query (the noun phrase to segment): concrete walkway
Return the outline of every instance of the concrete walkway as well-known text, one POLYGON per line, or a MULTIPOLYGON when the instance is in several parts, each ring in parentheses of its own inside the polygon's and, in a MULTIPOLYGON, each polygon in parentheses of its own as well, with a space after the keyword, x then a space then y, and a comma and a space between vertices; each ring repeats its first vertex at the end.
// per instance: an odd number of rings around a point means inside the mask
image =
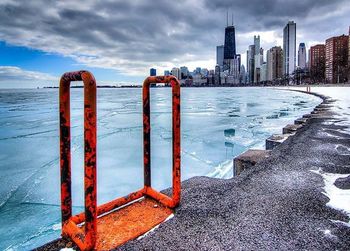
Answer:
POLYGON ((222 180, 203 177, 196 177, 183 182, 183 197, 181 206, 176 210, 175 217, 169 221, 164 223, 157 229, 140 240, 131 241, 119 250, 350 250, 350 227, 336 221, 349 222, 349 218, 345 214, 326 206, 329 198, 322 194, 324 183, 323 178, 310 170, 320 170, 333 173, 350 173, 350 152, 343 154, 344 149, 350 149, 350 135, 340 131, 343 127, 335 125, 330 113, 326 111, 322 117, 309 120, 308 124, 298 131, 295 136, 291 137, 281 145, 272 151, 271 156, 250 170, 244 172, 239 176, 229 180, 222 180))

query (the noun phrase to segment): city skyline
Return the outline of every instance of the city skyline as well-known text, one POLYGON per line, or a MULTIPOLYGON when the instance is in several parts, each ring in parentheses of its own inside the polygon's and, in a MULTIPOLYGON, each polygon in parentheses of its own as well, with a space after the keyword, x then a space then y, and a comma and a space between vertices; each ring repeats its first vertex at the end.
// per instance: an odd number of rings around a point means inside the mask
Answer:
POLYGON ((282 46, 283 28, 289 20, 293 20, 298 24, 296 43, 305 42, 307 50, 312 45, 323 43, 327 38, 347 33, 347 28, 350 21, 346 14, 350 9, 343 0, 330 3, 325 1, 297 3, 290 1, 268 1, 259 7, 257 2, 205 1, 185 1, 180 4, 157 1, 150 3, 107 2, 103 5, 91 0, 82 6, 76 6, 74 10, 66 3, 44 3, 48 10, 44 13, 38 11, 42 6, 39 1, 24 4, 11 1, 0 2, 1 9, 0 16, 0 87, 7 87, 33 87, 42 83, 50 83, 57 80, 64 71, 83 68, 93 71, 100 83, 140 83, 149 72, 149 68, 155 68, 160 72, 185 65, 191 70, 199 66, 203 68, 214 69, 216 62, 216 46, 223 43, 224 35, 222 31, 226 24, 226 11, 231 9, 235 16, 234 23, 236 30, 236 53, 241 54, 242 62, 245 66, 246 51, 254 35, 260 35, 262 48, 266 51, 274 46, 282 46), (121 14, 117 16, 111 15, 118 10, 122 13, 126 9, 132 14, 127 17, 121 14), (139 14, 152 9, 153 20, 139 14), (330 14, 321 16, 314 14, 326 10, 330 14))

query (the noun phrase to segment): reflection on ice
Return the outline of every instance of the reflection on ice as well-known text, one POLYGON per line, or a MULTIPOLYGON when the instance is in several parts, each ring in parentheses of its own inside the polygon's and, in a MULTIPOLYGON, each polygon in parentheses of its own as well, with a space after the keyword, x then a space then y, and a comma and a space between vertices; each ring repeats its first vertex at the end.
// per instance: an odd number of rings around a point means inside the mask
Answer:
MULTIPOLYGON (((58 90, 0 90, 0 179, 0 250, 28 250, 58 237, 60 233, 59 168, 58 111, 58 90)), ((265 139, 272 134, 280 132, 282 127, 308 112, 321 101, 317 97, 281 90, 262 88, 182 88, 181 120, 182 124, 182 179, 203 175, 219 178, 231 178, 233 173, 232 166, 232 158, 250 148, 263 148, 265 139)), ((100 204, 129 193, 142 187, 143 173, 142 142, 142 114, 141 89, 98 89, 98 156, 97 160, 98 176, 98 203, 100 204)), ((159 190, 171 186, 171 94, 169 88, 151 89, 151 105, 152 185, 159 190)), ((71 93, 73 208, 74 212, 82 211, 83 197, 83 90, 72 88, 71 93)))

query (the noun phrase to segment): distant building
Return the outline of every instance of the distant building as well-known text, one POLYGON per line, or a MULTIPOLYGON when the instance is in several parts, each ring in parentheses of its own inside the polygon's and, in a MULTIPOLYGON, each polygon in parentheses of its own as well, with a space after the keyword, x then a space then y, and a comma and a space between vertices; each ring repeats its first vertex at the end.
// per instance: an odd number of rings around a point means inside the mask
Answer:
POLYGON ((342 83, 347 81, 348 75, 348 62, 349 40, 349 36, 345 35, 341 35, 343 36, 333 37, 326 40, 326 62, 325 66, 326 70, 326 80, 331 83, 342 83))
POLYGON ((150 76, 156 76, 156 69, 155 68, 151 68, 150 71, 150 76))
POLYGON ((234 58, 229 60, 229 66, 230 64, 229 72, 229 76, 231 76, 232 82, 231 80, 230 84, 239 84, 240 82, 240 73, 241 59, 241 55, 239 54, 237 54, 234 58))
POLYGON ((172 67, 171 73, 172 75, 176 77, 176 78, 180 80, 181 79, 180 70, 179 68, 174 67, 173 69, 172 67))
POLYGON ((201 74, 201 67, 196 67, 195 71, 193 72, 196 74, 201 74))
POLYGON ((259 36, 254 36, 254 73, 254 77, 253 82, 255 82, 255 83, 260 81, 260 69, 259 71, 262 61, 263 51, 261 47, 260 49, 260 36, 258 35, 259 36))
POLYGON ((202 76, 207 77, 209 73, 208 69, 206 68, 202 68, 200 73, 201 73, 202 76))
POLYGON ((182 66, 181 68, 180 66, 180 75, 181 79, 185 79, 189 77, 189 71, 187 67, 186 66, 182 66))
POLYGON ((220 66, 221 70, 223 68, 224 60, 224 45, 219 45, 221 46, 217 46, 216 49, 216 64, 220 66))
POLYGON ((221 71, 221 67, 217 64, 215 67, 214 78, 214 84, 217 85, 221 85, 221 80, 220 75, 221 71))
POLYGON ((254 63, 255 59, 255 45, 250 45, 248 50, 247 53, 247 69, 248 81, 249 83, 253 83, 254 81, 254 73, 255 67, 254 63))
POLYGON ((260 81, 267 81, 267 64, 268 63, 264 62, 260 65, 260 81))
POLYGON ((245 68, 243 64, 242 64, 240 68, 240 83, 244 83, 243 84, 247 83, 247 76, 245 68))
POLYGON ((170 75, 170 71, 169 70, 165 70, 164 72, 164 76, 169 76, 170 75))
POLYGON ((306 68, 306 50, 305 43, 301 43, 299 44, 298 55, 298 67, 303 70, 306 68))
POLYGON ((323 82, 325 78, 325 70, 326 54, 325 45, 321 44, 317 44, 319 45, 312 46, 310 47, 309 54, 309 65, 310 77, 312 81, 317 82, 323 82))
POLYGON ((281 47, 280 46, 276 46, 274 47, 273 47, 267 51, 267 77, 266 75, 267 80, 272 81, 283 77, 283 51, 281 47))
POLYGON ((284 64, 284 74, 286 75, 290 75, 294 73, 296 66, 296 23, 293 21, 289 21, 287 25, 285 27, 283 33, 283 48, 284 56, 283 60, 284 64))

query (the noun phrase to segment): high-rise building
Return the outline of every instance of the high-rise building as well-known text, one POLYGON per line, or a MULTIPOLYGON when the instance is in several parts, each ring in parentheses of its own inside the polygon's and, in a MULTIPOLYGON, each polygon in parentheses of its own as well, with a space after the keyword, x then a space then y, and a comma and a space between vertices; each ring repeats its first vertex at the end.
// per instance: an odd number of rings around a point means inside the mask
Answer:
POLYGON ((296 63, 296 23, 293 21, 289 21, 287 25, 285 27, 283 33, 283 51, 284 59, 283 57, 284 67, 284 74, 287 75, 291 75, 295 71, 296 63))
POLYGON ((326 40, 326 66, 325 64, 326 70, 326 80, 331 83, 342 83, 347 81, 348 75, 347 69, 348 65, 348 60, 349 40, 349 36, 345 35, 341 35, 343 36, 333 37, 326 40))
POLYGON ((266 81, 267 79, 267 64, 268 63, 264 62, 260 65, 260 81, 266 81))
POLYGON ((224 58, 225 60, 230 59, 234 59, 236 54, 236 50, 235 35, 235 28, 232 24, 231 26, 227 26, 225 29, 225 33, 224 52, 224 58))
POLYGON ((254 76, 255 64, 254 66, 255 60, 255 45, 250 45, 248 50, 247 53, 247 67, 248 83, 253 83, 254 81, 254 76))
POLYGON ((231 76, 231 81, 230 83, 234 84, 238 84, 240 79, 240 73, 241 59, 241 55, 239 54, 237 54, 234 58, 229 60, 228 63, 230 67, 229 70, 229 76, 231 76))
POLYGON ((169 76, 170 74, 169 70, 165 70, 164 72, 164 76, 169 76))
POLYGON ((173 69, 172 67, 171 74, 177 78, 177 79, 181 79, 180 70, 179 68, 174 67, 173 69))
POLYGON ((223 71, 225 71, 227 75, 228 73, 228 78, 231 80, 226 83, 235 83, 239 82, 240 67, 241 63, 241 58, 239 54, 236 54, 235 30, 235 25, 234 27, 233 22, 231 26, 227 25, 225 29, 225 33, 224 54, 224 58, 223 71))
POLYGON ((155 68, 151 68, 150 71, 150 76, 156 76, 156 69, 155 68))
POLYGON ((256 36, 254 34, 254 43, 255 51, 255 55, 259 55, 260 45, 260 35, 256 36))
POLYGON ((260 48, 260 36, 258 35, 259 36, 254 36, 254 69, 253 82, 259 82, 260 80, 260 70, 257 69, 259 69, 262 62, 261 57, 262 59, 262 54, 260 53, 263 53, 262 48, 260 48))
POLYGON ((219 45, 221 46, 217 46, 216 49, 216 64, 220 66, 221 70, 223 68, 224 60, 224 45, 219 45))
POLYGON ((303 70, 306 68, 306 50, 305 43, 301 43, 299 44, 298 55, 298 67, 303 70))
POLYGON ((243 84, 247 83, 247 77, 245 68, 243 64, 242 64, 240 68, 240 83, 245 83, 243 84))
POLYGON ((310 47, 309 54, 309 65, 310 77, 312 81, 316 82, 320 82, 324 81, 325 77, 325 62, 326 58, 325 45, 323 44, 317 44, 319 45, 312 46, 310 47))
POLYGON ((267 80, 272 81, 283 77, 283 51, 281 47, 280 46, 276 46, 274 47, 273 47, 267 51, 267 77, 266 75, 267 80))

